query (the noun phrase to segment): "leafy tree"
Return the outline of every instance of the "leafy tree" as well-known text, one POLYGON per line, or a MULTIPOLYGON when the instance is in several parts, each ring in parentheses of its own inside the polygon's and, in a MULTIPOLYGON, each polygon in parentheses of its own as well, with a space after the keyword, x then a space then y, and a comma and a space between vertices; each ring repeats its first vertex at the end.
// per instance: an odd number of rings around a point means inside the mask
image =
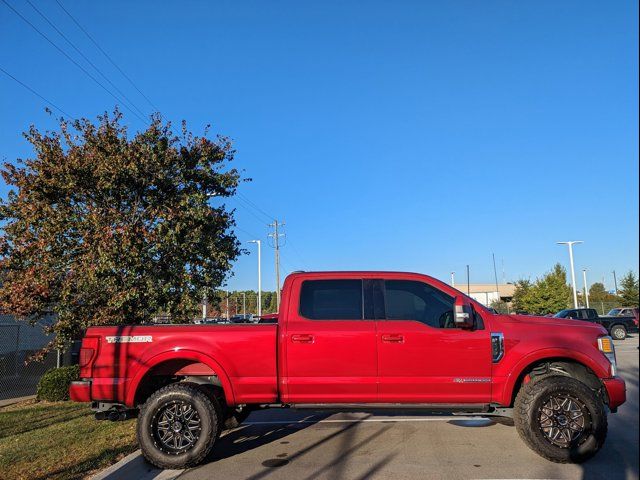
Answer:
POLYGON ((560 264, 556 264, 553 269, 542 277, 538 279, 533 283, 527 280, 522 280, 516 283, 516 287, 513 300, 514 308, 518 311, 524 311, 528 313, 544 315, 545 314, 554 313, 567 307, 571 300, 571 289, 567 284, 566 271, 560 264))
POLYGON ((533 285, 531 281, 527 279, 523 279, 516 281, 514 292, 512 299, 512 303, 513 307, 516 312, 528 312, 527 308, 530 302, 529 298, 531 293, 531 290, 533 285))
POLYGON ((228 139, 218 136, 214 140, 189 133, 184 122, 179 136, 157 114, 146 129, 130 137, 121 122, 123 116, 116 110, 113 115, 103 114, 95 124, 87 119, 71 122, 61 119, 59 131, 42 133, 32 126, 25 136, 35 152, 32 158, 4 164, 1 173, 6 183, 12 187, 7 199, 0 201, 0 270, 4 274, 0 289, 0 309, 33 320, 44 312, 53 310, 59 317, 54 327, 59 347, 90 325, 141 323, 161 311, 170 314, 173 321, 189 320, 198 315, 203 296, 213 297, 213 290, 224 282, 233 261, 242 253, 234 233, 234 214, 223 206, 210 206, 210 197, 231 197, 235 192, 241 177, 236 169, 229 167, 235 153, 228 139))
POLYGON ((490 307, 494 309, 496 311, 501 314, 506 314, 510 313, 510 309, 509 308, 508 303, 500 299, 491 302, 490 307))
POLYGON ((633 271, 629 271, 621 280, 620 284, 621 288, 619 291, 619 295, 623 306, 638 306, 639 300, 639 282, 636 276, 633 271))
POLYGON ((269 313, 276 313, 278 310, 278 295, 276 295, 276 292, 273 292, 273 296, 272 294, 269 302, 269 306, 267 307, 269 311, 269 313))
POLYGON ((589 289, 589 297, 591 301, 605 301, 610 294, 606 290, 604 284, 600 282, 596 282, 591 285, 589 289))

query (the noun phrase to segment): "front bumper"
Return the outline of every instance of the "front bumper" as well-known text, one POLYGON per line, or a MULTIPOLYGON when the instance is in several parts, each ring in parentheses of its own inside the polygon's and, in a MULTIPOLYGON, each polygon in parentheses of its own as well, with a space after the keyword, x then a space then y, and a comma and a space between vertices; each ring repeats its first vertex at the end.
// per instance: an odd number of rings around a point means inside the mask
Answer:
POLYGON ((69 389, 69 393, 71 401, 80 402, 91 402, 91 381, 72 381, 69 389))
POLYGON ((611 378, 602 380, 606 390, 608 398, 608 404, 609 408, 612 412, 616 411, 618 406, 622 405, 626 400, 626 386, 625 382, 622 378, 618 377, 611 378))

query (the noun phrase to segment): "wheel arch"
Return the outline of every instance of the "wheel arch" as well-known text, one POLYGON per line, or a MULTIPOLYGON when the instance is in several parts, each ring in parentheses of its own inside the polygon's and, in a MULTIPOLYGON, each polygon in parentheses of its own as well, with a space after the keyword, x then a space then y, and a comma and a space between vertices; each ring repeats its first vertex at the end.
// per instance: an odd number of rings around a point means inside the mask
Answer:
POLYGON ((603 385, 600 379, 606 376, 607 372, 603 372, 600 366, 587 356, 573 351, 552 351, 543 354, 532 354, 521 361, 513 370, 506 384, 503 394, 503 403, 513 406, 515 398, 521 386, 526 381, 527 375, 555 372, 560 375, 566 375, 578 379, 593 389, 601 389, 603 385))
POLYGON ((175 351, 170 351, 158 354, 144 363, 143 367, 136 373, 127 390, 126 405, 130 407, 136 407, 147 396, 150 381, 155 377, 165 377, 181 376, 188 377, 192 380, 200 378, 209 380, 195 383, 206 383, 221 388, 227 405, 235 405, 235 399, 232 384, 223 366, 214 359, 200 352, 187 350, 180 350, 178 357, 175 351))

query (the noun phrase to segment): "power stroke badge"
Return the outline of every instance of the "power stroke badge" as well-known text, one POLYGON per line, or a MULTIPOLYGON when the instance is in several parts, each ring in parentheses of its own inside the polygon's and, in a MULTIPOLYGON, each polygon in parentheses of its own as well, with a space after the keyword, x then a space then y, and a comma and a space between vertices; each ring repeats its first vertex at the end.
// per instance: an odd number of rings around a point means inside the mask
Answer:
POLYGON ((147 343, 152 342, 152 336, 149 335, 145 336, 142 335, 138 336, 105 336, 107 343, 147 343))

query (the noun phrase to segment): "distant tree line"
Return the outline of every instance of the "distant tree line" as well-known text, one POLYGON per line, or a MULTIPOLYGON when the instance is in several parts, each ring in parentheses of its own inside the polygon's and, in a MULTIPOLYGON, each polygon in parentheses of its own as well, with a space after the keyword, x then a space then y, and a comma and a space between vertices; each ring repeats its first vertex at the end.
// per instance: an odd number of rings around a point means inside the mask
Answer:
MULTIPOLYGON (((511 308, 517 312, 525 312, 530 314, 543 315, 555 313, 563 309, 573 307, 572 288, 567 282, 567 274, 565 269, 561 264, 556 264, 553 269, 534 281, 523 279, 516 282, 511 308)), ((599 282, 592 284, 589 289, 589 300, 592 307, 598 304, 606 304, 611 307, 616 306, 638 306, 639 300, 639 285, 638 278, 633 271, 629 271, 620 281, 620 287, 616 295, 608 292, 603 284, 599 282)), ((581 290, 578 297, 580 305, 586 305, 586 300, 581 290)), ((503 311, 506 306, 502 302, 493 306, 499 311, 503 311)))

